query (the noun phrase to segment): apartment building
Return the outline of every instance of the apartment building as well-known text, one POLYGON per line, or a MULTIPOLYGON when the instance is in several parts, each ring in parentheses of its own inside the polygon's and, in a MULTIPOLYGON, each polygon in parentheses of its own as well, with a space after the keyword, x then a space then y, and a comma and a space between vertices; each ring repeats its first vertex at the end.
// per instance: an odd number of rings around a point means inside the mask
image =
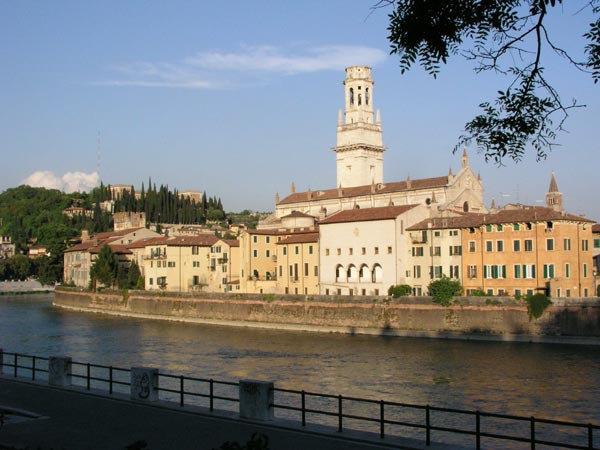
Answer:
POLYGON ((284 239, 277 242, 277 280, 278 292, 288 294, 293 294, 314 295, 319 294, 319 232, 305 233, 292 235, 284 239))

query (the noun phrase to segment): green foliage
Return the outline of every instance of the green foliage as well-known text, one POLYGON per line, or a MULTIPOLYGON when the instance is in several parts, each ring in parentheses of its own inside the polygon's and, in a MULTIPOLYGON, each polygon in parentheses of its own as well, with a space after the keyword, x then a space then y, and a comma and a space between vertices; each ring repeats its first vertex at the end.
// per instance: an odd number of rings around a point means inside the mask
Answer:
POLYGON ((392 296, 394 298, 398 298, 402 296, 407 296, 412 294, 412 288, 410 285, 404 284, 402 285, 392 285, 388 290, 388 295, 392 296))
POLYGON ((501 304, 500 300, 494 299, 487 298, 485 302, 486 305, 489 305, 496 306, 501 304))
MULTIPOLYGON (((574 100, 571 104, 563 104, 557 91, 545 78, 542 59, 548 54, 555 53, 583 72, 590 73, 595 83, 600 79, 600 8, 598 0, 592 0, 580 9, 590 8, 594 18, 587 33, 583 34, 588 43, 584 50, 588 60, 579 62, 554 44, 548 25, 548 16, 551 11, 570 13, 567 8, 569 4, 560 0, 458 0, 443 2, 435 0, 388 0, 377 3, 380 6, 391 6, 393 10, 389 17, 388 37, 392 54, 398 54, 401 72, 404 73, 417 63, 435 78, 439 74, 441 65, 446 63, 450 56, 458 54, 475 63, 475 72, 490 71, 508 76, 507 88, 498 90, 496 102, 481 102, 482 113, 466 124, 464 135, 459 138, 455 151, 474 140, 485 157, 499 164, 507 157, 517 161, 521 160, 528 145, 532 145, 538 160, 544 158, 555 144, 556 133, 561 130, 570 109, 578 106, 574 100)), ((574 13, 579 12, 572 6, 574 13)))
POLYGON ((541 317, 548 306, 552 304, 551 300, 543 293, 539 293, 531 296, 527 296, 525 300, 527 304, 529 319, 531 320, 532 318, 537 319, 541 317))
MULTIPOLYGON (((127 279, 127 287, 130 289, 138 288, 139 284, 140 286, 141 273, 140 269, 137 263, 133 261, 130 266, 128 270, 127 279)), ((143 287, 143 278, 141 283, 143 287)))
POLYGON ((95 278, 101 283, 107 286, 112 286, 117 278, 117 273, 119 265, 116 257, 109 245, 104 245, 101 249, 97 257, 90 270, 90 274, 91 280, 95 278))
POLYGON ((429 292, 432 297, 434 302, 444 306, 449 306, 453 297, 462 293, 462 286, 458 280, 453 280, 444 275, 441 279, 432 281, 429 285, 429 292))
POLYGON ((488 295, 481 289, 474 289, 476 290, 471 291, 469 295, 475 297, 482 297, 488 295))
POLYGON ((24 280, 30 277, 33 272, 33 265, 30 259, 23 255, 19 254, 4 260, 0 260, 0 280, 24 280))

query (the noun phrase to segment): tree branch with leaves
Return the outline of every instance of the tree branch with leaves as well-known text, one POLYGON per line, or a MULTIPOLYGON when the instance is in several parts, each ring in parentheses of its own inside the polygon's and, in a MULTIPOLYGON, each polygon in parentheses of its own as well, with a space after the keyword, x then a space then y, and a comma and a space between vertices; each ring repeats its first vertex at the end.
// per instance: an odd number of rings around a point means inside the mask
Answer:
POLYGON ((545 76, 543 61, 547 54, 553 52, 577 69, 590 74, 595 84, 600 80, 600 0, 584 1, 578 13, 589 8, 594 20, 583 35, 587 42, 584 50, 586 60, 578 61, 553 41, 547 26, 548 14, 563 4, 562 0, 380 0, 372 8, 394 8, 389 15, 389 39, 392 54, 398 55, 401 72, 405 73, 416 63, 435 78, 451 56, 458 54, 475 63, 475 72, 491 71, 509 77, 507 88, 499 90, 495 101, 480 103, 482 112, 466 124, 464 132, 458 139, 454 152, 474 142, 485 157, 501 166, 506 157, 518 162, 523 159, 529 145, 533 148, 537 160, 545 159, 556 144, 557 133, 564 130, 563 126, 571 110, 583 106, 574 101, 566 103, 545 76))

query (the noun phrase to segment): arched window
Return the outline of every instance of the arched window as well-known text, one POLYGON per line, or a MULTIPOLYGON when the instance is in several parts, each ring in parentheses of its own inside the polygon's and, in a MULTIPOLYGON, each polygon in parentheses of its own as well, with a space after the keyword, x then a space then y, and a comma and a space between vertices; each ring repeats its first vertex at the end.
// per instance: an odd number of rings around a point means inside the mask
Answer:
POLYGON ((360 106, 362 102, 362 94, 359 93, 358 96, 358 105, 360 106))
POLYGON ((378 283, 382 282, 383 278, 382 273, 382 269, 381 265, 377 264, 375 264, 373 268, 372 277, 372 282, 377 283, 378 283))
POLYGON ((346 280, 346 274, 344 269, 342 265, 338 265, 337 267, 336 265, 336 282, 345 282, 346 280))
POLYGON ((469 205, 467 201, 466 200, 463 204, 463 211, 465 212, 469 212, 469 205))
POLYGON ((271 280, 271 273, 267 271, 266 274, 266 280, 271 280))
POLYGON ((369 88, 367 87, 365 91, 365 101, 366 105, 369 105, 369 88))
POLYGON ((253 276, 257 279, 259 278, 259 274, 258 270, 255 269, 253 272, 253 276))
POLYGON ((347 270, 347 275, 349 283, 350 282, 357 282, 358 280, 358 271, 355 265, 354 264, 350 264, 347 270))
POLYGON ((354 89, 350 87, 349 94, 350 105, 354 105, 354 89))
POLYGON ((367 265, 366 264, 362 264, 359 270, 359 281, 362 282, 369 282, 371 279, 371 273, 367 265))

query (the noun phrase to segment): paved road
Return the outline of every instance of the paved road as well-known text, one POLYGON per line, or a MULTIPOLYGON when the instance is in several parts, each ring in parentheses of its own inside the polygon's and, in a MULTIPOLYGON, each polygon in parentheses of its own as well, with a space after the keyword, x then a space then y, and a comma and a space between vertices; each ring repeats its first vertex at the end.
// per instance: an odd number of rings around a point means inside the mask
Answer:
MULTIPOLYGON (((120 450, 138 440, 146 440, 149 450, 192 450, 217 449, 226 441, 234 441, 244 444, 256 432, 262 433, 268 437, 270 450, 286 449, 332 449, 349 450, 390 448, 391 441, 386 438, 385 444, 360 441, 365 435, 338 434, 334 431, 316 428, 308 432, 295 429, 293 424, 280 421, 269 423, 242 421, 233 413, 211 413, 207 410, 189 407, 182 408, 162 403, 150 405, 131 402, 124 396, 116 394, 111 396, 83 391, 78 388, 63 389, 11 379, 5 375, 0 377, 0 410, 12 408, 32 412, 44 417, 28 420, 11 415, 0 430, 0 446, 48 450, 120 450)), ((402 445, 397 440, 392 448, 426 448, 418 443, 402 445)), ((433 446, 428 448, 434 450, 443 447, 433 446)))

